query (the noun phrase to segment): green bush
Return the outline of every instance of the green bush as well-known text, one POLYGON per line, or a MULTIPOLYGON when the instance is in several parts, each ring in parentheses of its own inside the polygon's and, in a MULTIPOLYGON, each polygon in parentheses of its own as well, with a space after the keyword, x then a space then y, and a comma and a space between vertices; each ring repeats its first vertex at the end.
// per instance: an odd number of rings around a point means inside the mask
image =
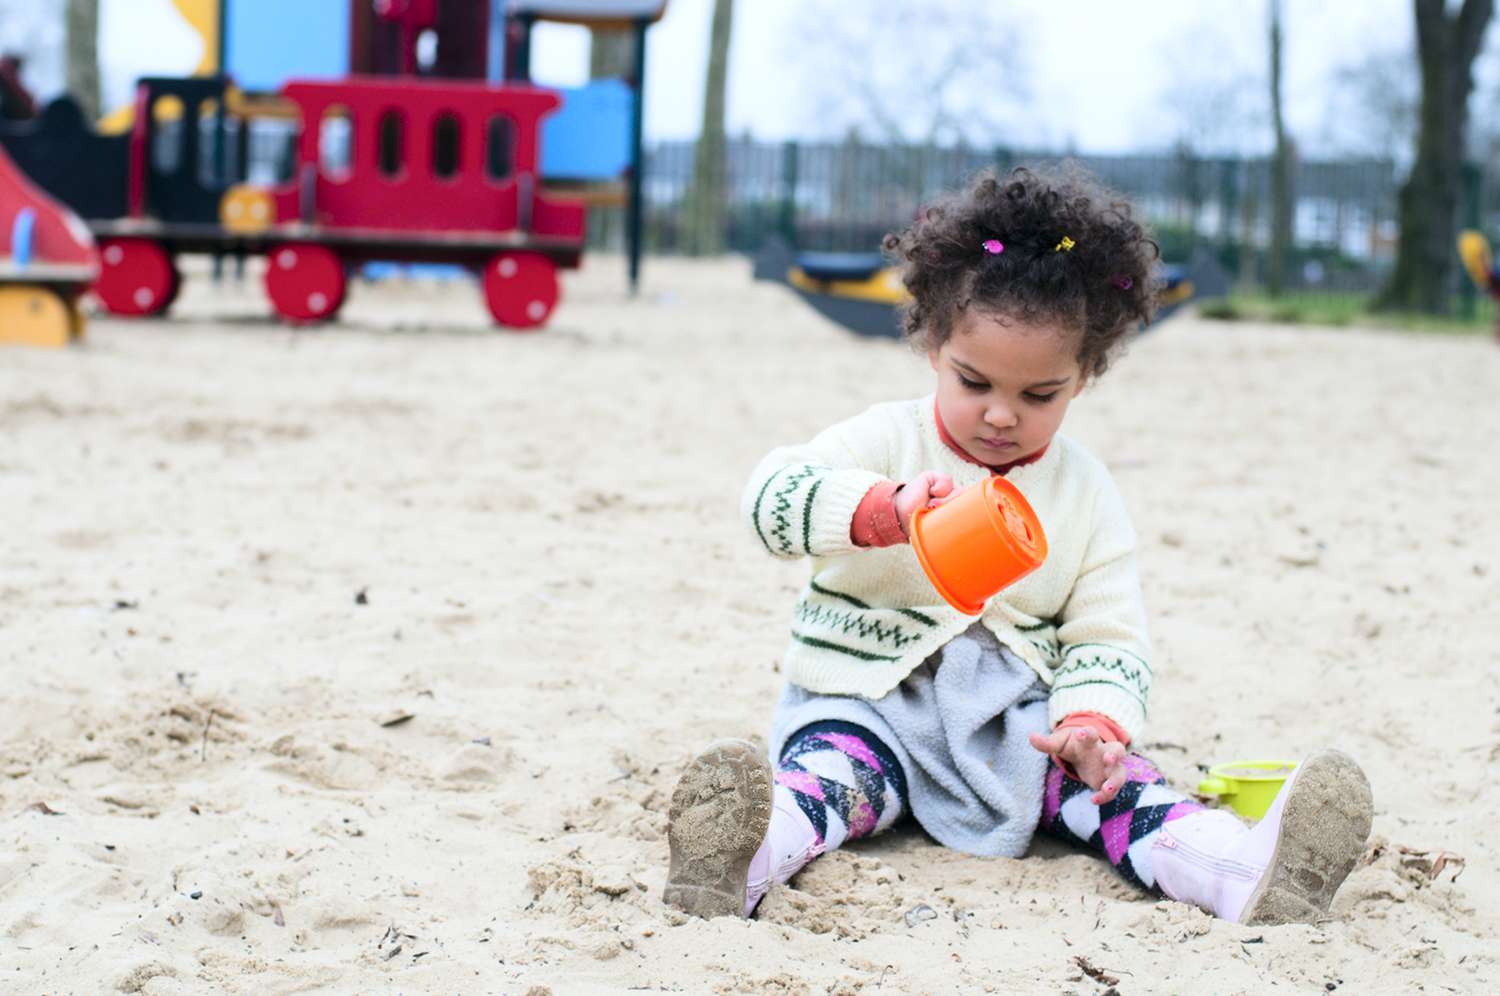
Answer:
POLYGON ((1213 320, 1232 321, 1240 319, 1243 315, 1231 299, 1227 298, 1221 298, 1208 301, 1201 306, 1199 313, 1202 317, 1213 320))

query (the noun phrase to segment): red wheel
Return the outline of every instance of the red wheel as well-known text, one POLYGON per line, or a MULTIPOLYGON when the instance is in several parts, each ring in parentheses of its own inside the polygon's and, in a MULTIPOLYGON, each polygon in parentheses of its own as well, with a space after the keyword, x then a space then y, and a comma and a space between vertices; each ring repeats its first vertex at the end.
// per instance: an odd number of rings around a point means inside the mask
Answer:
POLYGON ((517 251, 498 254, 487 262, 482 272, 482 283, 487 305, 495 321, 502 326, 514 329, 536 329, 544 324, 557 304, 560 294, 555 263, 547 256, 534 252, 517 251))
POLYGON ((265 281, 266 290, 276 312, 283 318, 296 323, 318 322, 334 318, 344 301, 348 290, 345 268, 336 253, 324 246, 313 244, 285 244, 275 248, 269 253, 265 281))
POLYGON ((171 305, 180 282, 180 276, 169 253, 160 243, 144 238, 105 239, 100 246, 100 275, 92 290, 106 310, 120 316, 151 316, 161 314, 171 305))

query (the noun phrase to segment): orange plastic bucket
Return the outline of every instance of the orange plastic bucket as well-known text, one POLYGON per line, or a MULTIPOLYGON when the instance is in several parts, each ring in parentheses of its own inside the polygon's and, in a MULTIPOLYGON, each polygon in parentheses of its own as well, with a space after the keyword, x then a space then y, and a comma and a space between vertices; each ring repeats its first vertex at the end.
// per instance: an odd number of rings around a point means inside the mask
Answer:
POLYGON ((937 507, 920 509, 913 515, 909 529, 911 543, 928 578, 942 597, 961 612, 978 616, 989 598, 1028 575, 1044 562, 1049 548, 1039 518, 1019 490, 1005 478, 995 475, 937 507))

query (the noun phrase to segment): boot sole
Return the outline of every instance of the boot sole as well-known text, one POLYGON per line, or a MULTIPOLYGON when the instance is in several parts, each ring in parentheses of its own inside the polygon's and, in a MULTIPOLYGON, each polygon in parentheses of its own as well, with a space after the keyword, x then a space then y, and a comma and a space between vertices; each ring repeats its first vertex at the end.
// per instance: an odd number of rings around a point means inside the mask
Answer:
POLYGON ((1248 900, 1240 921, 1248 926, 1315 922, 1326 915, 1336 892, 1364 852, 1373 820, 1373 799, 1367 778, 1353 758, 1334 749, 1316 753, 1302 763, 1285 803, 1280 830, 1267 871, 1248 900))
POLYGON ((752 744, 737 739, 713 743, 690 762, 675 787, 669 810, 670 871, 663 896, 665 903, 698 917, 743 916, 749 867, 767 834, 772 812, 772 774, 769 765, 752 744))

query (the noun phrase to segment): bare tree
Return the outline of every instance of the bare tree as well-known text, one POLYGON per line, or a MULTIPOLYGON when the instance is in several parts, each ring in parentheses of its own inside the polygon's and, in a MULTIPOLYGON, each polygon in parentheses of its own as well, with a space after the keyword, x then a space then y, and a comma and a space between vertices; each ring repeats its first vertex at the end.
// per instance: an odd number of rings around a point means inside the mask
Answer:
POLYGON ((1283 38, 1281 0, 1270 0, 1270 28, 1269 49, 1270 105, 1274 142, 1271 184, 1272 223, 1268 259, 1267 289, 1271 296, 1278 296, 1284 288, 1287 260, 1292 244, 1293 208, 1295 197, 1292 187, 1294 147, 1285 127, 1282 104, 1282 58, 1283 38))
POLYGON ((725 112, 728 60, 733 14, 733 0, 714 0, 708 68, 705 85, 702 123, 695 154, 693 186, 689 194, 686 217, 687 225, 686 247, 690 253, 715 254, 723 251, 726 198, 725 112))
POLYGON ((1398 204, 1400 236, 1396 264, 1377 301, 1378 307, 1444 314, 1449 310, 1449 284, 1452 271, 1461 167, 1465 145, 1469 98, 1473 88, 1473 63, 1493 12, 1494 0, 1464 0, 1457 12, 1450 15, 1443 0, 1414 0, 1421 94, 1415 157, 1409 177, 1400 190, 1398 204))
POLYGON ((1248 62, 1231 29, 1217 13, 1205 11, 1181 27, 1153 53, 1158 62, 1174 68, 1157 97, 1158 113, 1154 116, 1162 125, 1163 133, 1145 136, 1146 141, 1165 139, 1196 156, 1258 154, 1264 150, 1263 129, 1267 123, 1266 104, 1255 95, 1264 92, 1263 62, 1248 62), (1195 43, 1184 50, 1180 38, 1192 37, 1195 43))
POLYGON ((98 118, 101 102, 97 38, 98 32, 98 0, 67 0, 65 11, 66 39, 66 67, 67 89, 79 104, 86 118, 92 120, 98 118))
POLYGON ((821 128, 830 134, 857 132, 883 141, 927 145, 962 142, 987 148, 1015 130, 1005 125, 1026 107, 1027 90, 1019 28, 995 12, 995 5, 958 0, 873 0, 854 8, 843 0, 809 0, 795 8, 806 50, 820 53, 816 62, 801 64, 812 109, 821 128))
POLYGON ((1416 129, 1420 84, 1415 65, 1406 48, 1383 47, 1370 50, 1359 60, 1338 68, 1331 75, 1328 101, 1324 109, 1323 142, 1333 153, 1374 156, 1398 162, 1410 156, 1416 129))

